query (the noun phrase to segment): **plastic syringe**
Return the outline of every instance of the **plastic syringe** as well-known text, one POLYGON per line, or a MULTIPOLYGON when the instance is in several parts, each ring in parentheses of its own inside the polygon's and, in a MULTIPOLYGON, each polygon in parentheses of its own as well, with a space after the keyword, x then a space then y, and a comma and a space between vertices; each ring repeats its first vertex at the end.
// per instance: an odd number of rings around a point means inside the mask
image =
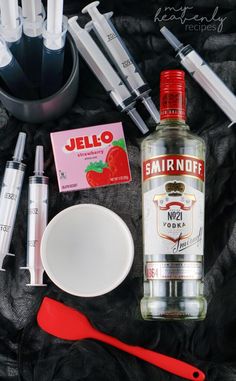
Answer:
POLYGON ((43 24, 45 17, 45 11, 41 0, 22 0, 22 12, 23 22, 24 44, 24 69, 28 77, 33 83, 37 87, 39 87, 41 78, 42 55, 43 47, 43 40, 42 36, 43 24))
POLYGON ((30 274, 30 283, 26 286, 46 286, 43 282, 44 269, 42 263, 40 253, 40 248, 42 237, 48 221, 48 184, 49 180, 48 177, 44 176, 44 151, 43 146, 37 146, 36 149, 35 160, 34 175, 29 178, 28 212, 28 222, 27 245, 27 267, 23 268, 29 270, 30 274))
POLYGON ((166 27, 162 27, 160 31, 167 40, 170 43, 177 53, 177 56, 181 63, 184 67, 200 85, 229 118, 232 122, 230 126, 236 122, 236 98, 235 96, 224 83, 209 66, 190 45, 183 45, 166 27))
POLYGON ((25 145, 26 135, 25 133, 21 132, 18 137, 18 138, 13 157, 13 160, 7 162, 3 179, 2 183, 0 199, 0 270, 5 271, 2 267, 5 256, 10 255, 14 255, 9 252, 12 239, 13 231, 21 193, 24 176, 26 165, 22 163, 25 145))
POLYGON ((5 41, 0 36, 0 75, 10 91, 11 91, 12 95, 19 98, 29 100, 38 98, 34 90, 32 85, 24 73, 18 62, 16 60, 7 46, 5 41))
POLYGON ((140 116, 135 108, 135 100, 126 86, 104 55, 88 32, 84 29, 80 27, 77 21, 78 17, 75 16, 69 19, 69 31, 73 38, 80 53, 95 75, 109 95, 117 107, 119 111, 127 113, 131 118, 143 134, 149 132, 148 128, 140 116))
POLYGON ((18 0, 0 0, 1 20, 0 29, 2 36, 6 42, 11 51, 13 55, 21 66, 23 63, 23 52, 22 29, 22 20, 21 9, 18 5, 18 0))
POLYGON ((48 0, 47 5, 47 19, 44 24, 43 31, 44 46, 43 51, 42 73, 41 92, 42 97, 47 97, 57 92, 60 88, 62 84, 63 80, 64 54, 64 50, 68 25, 68 20, 63 14, 63 0, 48 0))
POLYGON ((155 105, 150 96, 151 89, 142 75, 137 64, 135 62, 127 48, 124 42, 112 23, 111 18, 113 15, 113 11, 102 15, 97 8, 99 4, 99 1, 95 1, 83 8, 81 13, 89 13, 92 19, 85 27, 85 29, 89 30, 93 29, 114 64, 125 82, 135 97, 141 99, 149 113, 156 123, 160 123, 160 115, 155 105))

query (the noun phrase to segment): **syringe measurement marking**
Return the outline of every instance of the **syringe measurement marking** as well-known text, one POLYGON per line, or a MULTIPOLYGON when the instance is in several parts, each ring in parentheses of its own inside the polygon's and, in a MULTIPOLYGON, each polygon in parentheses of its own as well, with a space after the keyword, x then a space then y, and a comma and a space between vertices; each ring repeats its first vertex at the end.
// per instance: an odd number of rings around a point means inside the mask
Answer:
POLYGON ((122 62, 123 69, 124 68, 126 68, 134 64, 132 62, 130 59, 125 60, 127 61, 122 62))
POLYGON ((29 214, 38 215, 39 213, 39 209, 37 208, 33 208, 28 210, 29 214))
POLYGON ((108 41, 109 42, 115 39, 116 37, 117 39, 117 35, 115 33, 111 33, 107 35, 108 41))
POLYGON ((5 193, 4 198, 7 199, 14 201, 18 200, 17 199, 17 195, 13 193, 5 193))
POLYGON ((33 241, 28 241, 28 246, 30 247, 34 247, 35 248, 38 242, 38 240, 31 240, 33 241))
POLYGON ((2 231, 8 233, 10 231, 11 227, 12 226, 0 224, 0 231, 2 231))

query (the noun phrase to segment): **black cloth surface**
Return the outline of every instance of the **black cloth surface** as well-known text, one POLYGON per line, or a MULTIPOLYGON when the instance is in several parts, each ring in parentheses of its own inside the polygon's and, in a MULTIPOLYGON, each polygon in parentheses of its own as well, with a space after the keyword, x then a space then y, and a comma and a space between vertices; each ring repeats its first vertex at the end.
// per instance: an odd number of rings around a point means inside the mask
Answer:
MULTIPOLYGON (((106 93, 81 58, 80 63, 80 82, 77 100, 72 109, 59 120, 41 125, 29 125, 16 120, 1 107, 0 120, 0 175, 2 179, 6 160, 11 158, 18 133, 22 131, 27 132, 27 145, 24 159, 27 169, 11 250, 17 256, 7 258, 5 262, 6 273, 0 273, 0 380, 45 381, 147 381, 177 381, 179 378, 106 345, 92 340, 68 342, 51 337, 39 329, 36 322, 36 314, 42 299, 46 295, 61 301, 84 312, 97 328, 128 343, 141 346, 188 361, 205 371, 209 381, 236 381, 236 205, 236 136, 235 127, 228 129, 229 120, 192 78, 187 73, 188 125, 204 139, 207 145, 206 186, 205 271, 205 291, 208 302, 207 318, 202 322, 145 322, 140 318, 139 303, 143 293, 142 276, 141 192, 140 146, 141 136, 129 118, 117 111, 106 93), (45 174, 50 177, 50 197, 49 220, 64 208, 81 203, 95 203, 109 208, 120 215, 131 229, 135 245, 135 261, 129 276, 120 287, 106 295, 90 299, 73 297, 61 291, 45 276, 48 288, 28 288, 29 273, 18 269, 25 265, 27 224, 27 179, 33 172, 34 148, 38 143, 45 146, 46 165, 45 174), (56 131, 122 120, 124 125, 133 179, 130 184, 63 194, 58 189, 49 133, 56 131)), ((182 1, 102 0, 100 7, 101 12, 114 11, 114 23, 127 44, 152 88, 153 100, 159 107, 159 77, 161 70, 171 68, 182 68, 174 56, 174 51, 160 34, 159 27, 164 24, 171 29, 186 43, 191 43, 234 92, 236 91, 236 2, 232 0, 215 1, 191 0, 182 1), (187 6, 191 15, 199 14, 210 18, 218 5, 218 15, 225 18, 222 30, 188 31, 180 21, 153 22, 156 12, 161 6, 164 13, 164 6, 180 7, 187 6)), ((82 24, 89 19, 79 12, 87 1, 65 0, 66 15, 78 14, 82 24)), ((148 122, 151 130, 156 128, 141 104, 138 109, 148 122)), ((194 23, 201 26, 207 23, 203 21, 194 23)), ((212 20, 209 24, 213 26, 219 22, 212 20)))

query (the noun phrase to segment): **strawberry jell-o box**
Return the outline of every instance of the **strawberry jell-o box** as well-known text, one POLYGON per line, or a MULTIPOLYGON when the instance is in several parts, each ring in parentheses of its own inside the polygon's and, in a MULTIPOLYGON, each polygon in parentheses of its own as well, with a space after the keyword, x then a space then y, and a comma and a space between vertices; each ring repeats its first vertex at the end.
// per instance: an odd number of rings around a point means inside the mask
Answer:
POLYGON ((65 192, 105 186, 123 183, 127 183, 131 181, 131 176, 129 163, 122 123, 108 124, 51 133, 51 138, 56 168, 59 187, 60 192, 65 192))

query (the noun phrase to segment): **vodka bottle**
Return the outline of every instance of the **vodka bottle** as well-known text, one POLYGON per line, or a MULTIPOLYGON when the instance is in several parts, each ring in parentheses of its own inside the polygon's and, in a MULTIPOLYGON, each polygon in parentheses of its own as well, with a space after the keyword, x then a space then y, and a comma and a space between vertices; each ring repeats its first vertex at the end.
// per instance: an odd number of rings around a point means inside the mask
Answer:
POLYGON ((143 318, 148 320, 165 319, 204 319, 206 312, 206 301, 203 295, 203 257, 204 235, 204 215, 205 143, 201 138, 190 132, 188 125, 185 123, 186 115, 185 83, 184 72, 180 70, 169 70, 161 72, 160 95, 160 113, 161 121, 155 132, 142 141, 142 177, 143 211, 144 269, 144 296, 141 302, 141 310, 143 318))

